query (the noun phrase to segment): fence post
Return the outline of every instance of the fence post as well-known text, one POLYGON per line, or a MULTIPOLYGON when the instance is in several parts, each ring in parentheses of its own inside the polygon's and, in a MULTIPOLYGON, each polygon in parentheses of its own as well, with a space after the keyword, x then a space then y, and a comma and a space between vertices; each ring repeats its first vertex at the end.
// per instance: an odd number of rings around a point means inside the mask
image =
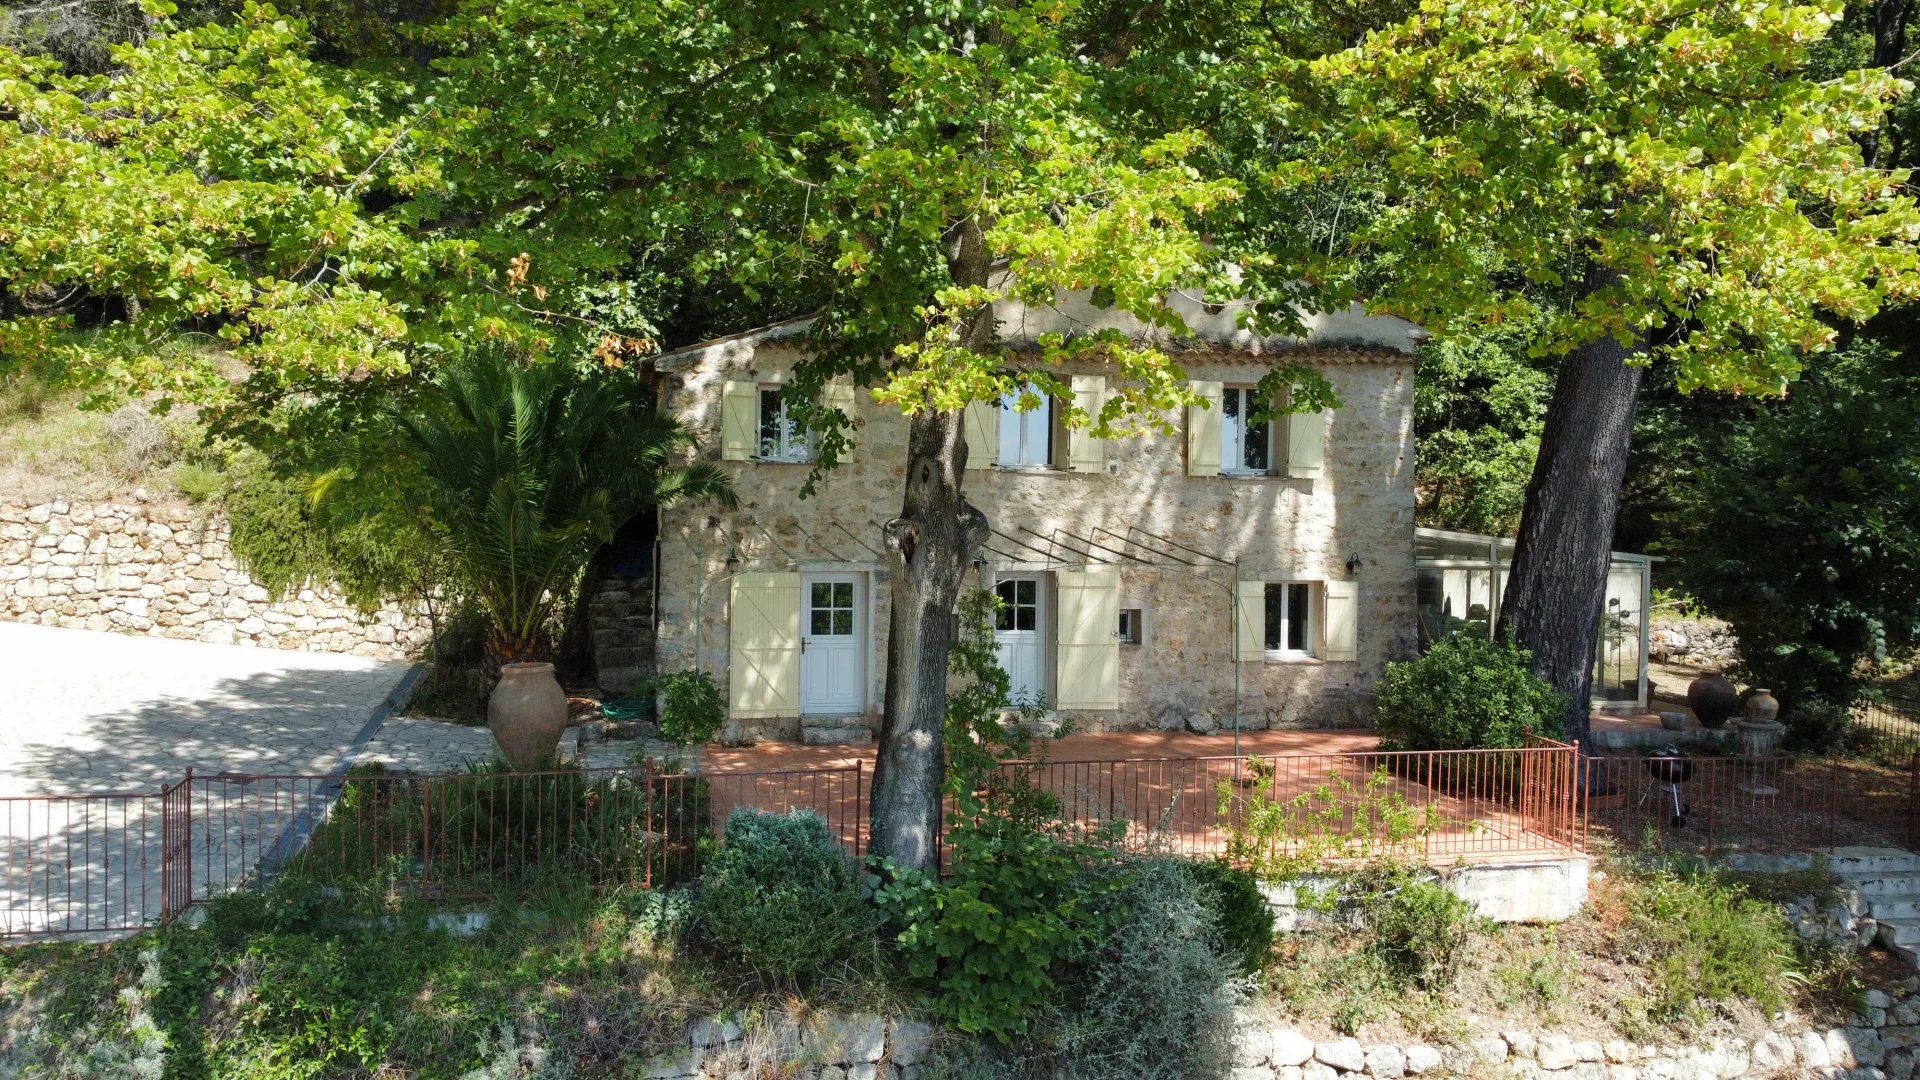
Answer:
POLYGON ((165 925, 191 905, 193 898, 192 869, 192 767, 188 766, 181 781, 161 789, 161 869, 162 877, 160 922, 165 925))
MULTIPOLYGON (((855 758, 855 773, 854 796, 855 800, 854 817, 854 854, 857 862, 860 858, 863 847, 863 833, 865 828, 866 816, 863 811, 862 786, 863 788, 864 766, 863 759, 855 758)), ((937 839, 936 841, 936 863, 938 856, 937 839)))
MULTIPOLYGON (((652 890, 652 852, 656 842, 653 827, 652 758, 645 759, 643 770, 643 785, 642 789, 643 821, 642 831, 643 845, 643 889, 652 890)), ((664 849, 664 836, 659 842, 664 849)))
POLYGON ((421 890, 423 895, 428 894, 431 888, 432 830, 431 806, 434 794, 434 786, 430 778, 422 781, 422 855, 421 890))

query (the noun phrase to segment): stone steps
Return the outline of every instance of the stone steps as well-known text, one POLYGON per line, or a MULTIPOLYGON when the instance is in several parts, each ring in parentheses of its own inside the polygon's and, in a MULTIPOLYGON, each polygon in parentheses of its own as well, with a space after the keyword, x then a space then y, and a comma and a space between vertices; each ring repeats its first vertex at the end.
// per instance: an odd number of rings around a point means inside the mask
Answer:
MULTIPOLYGON (((1891 892, 1875 894, 1862 890, 1862 895, 1870 898, 1870 911, 1875 919, 1882 922, 1905 920, 1920 920, 1920 891, 1910 892, 1891 892)), ((1907 887, 1912 888, 1914 883, 1908 882, 1907 887)))
POLYGON ((873 734, 862 718, 849 718, 830 725, 814 725, 803 722, 800 734, 802 743, 806 745, 865 745, 873 743, 873 734))

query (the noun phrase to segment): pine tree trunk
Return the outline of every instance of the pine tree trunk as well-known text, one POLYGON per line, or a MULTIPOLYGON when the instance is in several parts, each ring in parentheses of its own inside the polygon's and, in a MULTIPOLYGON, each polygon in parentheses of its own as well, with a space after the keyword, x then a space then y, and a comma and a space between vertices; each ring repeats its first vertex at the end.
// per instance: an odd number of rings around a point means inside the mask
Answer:
MULTIPOLYGON (((910 419, 906 486, 901 514, 885 524, 884 534, 892 582, 883 722, 871 792, 871 852, 906 867, 937 872, 945 761, 943 738, 953 614, 969 563, 988 535, 986 516, 965 501, 961 490, 967 453, 962 412, 919 412, 910 419)), ((957 225, 947 262, 956 284, 985 284, 990 269, 978 224, 970 220, 957 225)), ((965 344, 978 349, 990 345, 995 329, 990 309, 972 312, 961 328, 965 344)))
MULTIPOLYGON (((1528 490, 1499 619, 1500 627, 1512 629, 1516 643, 1533 652, 1532 670, 1569 698, 1566 719, 1569 738, 1587 739, 1594 660, 1621 485, 1627 463, 1642 368, 1627 363, 1647 348, 1644 339, 1626 345, 1608 336, 1568 354, 1559 368, 1528 490)), ((1590 293, 1617 283, 1618 273, 1601 267, 1590 267, 1583 286, 1590 293)))
MULTIPOLYGON (((1888 68, 1903 60, 1906 50, 1907 27, 1912 0, 1872 0, 1871 13, 1873 40, 1871 67, 1888 68)), ((1863 156, 1868 167, 1879 168, 1899 159, 1901 147, 1886 145, 1895 139, 1898 128, 1897 122, 1890 117, 1881 129, 1864 133, 1861 137, 1863 156)))

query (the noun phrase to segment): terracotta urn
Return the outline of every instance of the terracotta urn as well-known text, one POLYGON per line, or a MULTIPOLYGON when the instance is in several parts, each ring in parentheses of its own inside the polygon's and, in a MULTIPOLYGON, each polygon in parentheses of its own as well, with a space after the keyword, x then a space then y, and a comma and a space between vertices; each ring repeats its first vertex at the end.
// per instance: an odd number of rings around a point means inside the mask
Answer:
POLYGON ((1721 729, 1739 707, 1739 697, 1736 688, 1720 672, 1711 672, 1692 681, 1687 689, 1687 700, 1703 726, 1709 729, 1721 729))
POLYGON ((487 710, 488 725, 501 755, 512 768, 519 771, 531 770, 550 760, 567 725, 568 700, 554 675, 554 666, 549 663, 513 663, 502 666, 500 678, 489 698, 487 710))
POLYGON ((1759 721, 1776 721, 1780 711, 1780 704, 1767 688, 1756 688, 1749 694, 1746 705, 1747 718, 1759 721))

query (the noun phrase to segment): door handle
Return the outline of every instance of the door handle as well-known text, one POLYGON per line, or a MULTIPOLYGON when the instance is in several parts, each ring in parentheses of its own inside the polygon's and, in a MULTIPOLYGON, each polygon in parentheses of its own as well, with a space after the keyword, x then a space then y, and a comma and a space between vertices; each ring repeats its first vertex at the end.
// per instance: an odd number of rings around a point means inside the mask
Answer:
POLYGON ((807 638, 803 637, 802 639, 800 651, 804 654, 808 642, 807 638))

